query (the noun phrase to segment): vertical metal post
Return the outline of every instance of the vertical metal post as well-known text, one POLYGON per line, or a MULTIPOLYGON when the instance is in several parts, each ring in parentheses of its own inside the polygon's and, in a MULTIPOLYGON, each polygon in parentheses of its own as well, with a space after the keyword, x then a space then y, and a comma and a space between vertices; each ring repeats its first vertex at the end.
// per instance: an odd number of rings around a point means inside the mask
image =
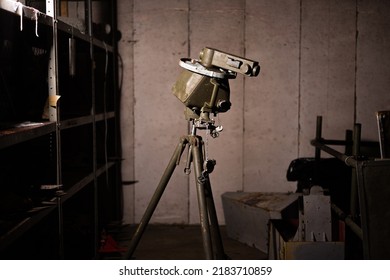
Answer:
MULTIPOLYGON (((112 56, 113 82, 114 99, 115 113, 115 123, 114 136, 116 140, 114 146, 114 157, 120 159, 122 156, 122 152, 121 145, 119 139, 121 139, 120 122, 120 97, 118 76, 118 39, 117 37, 119 33, 117 25, 117 0, 111 0, 111 10, 112 38, 112 45, 113 49, 112 56)), ((121 172, 121 161, 117 160, 115 168, 115 181, 118 182, 116 190, 117 197, 116 202, 120 206, 116 208, 116 219, 120 221, 123 217, 123 207, 122 196, 123 192, 121 184, 122 179, 121 172)))
MULTIPOLYGON (((358 181, 359 169, 361 164, 357 158, 360 153, 360 146, 361 124, 355 124, 352 134, 352 155, 355 159, 356 163, 351 171, 351 181, 350 200, 349 211, 350 217, 353 222, 358 224, 359 213, 358 186, 358 181)), ((361 243, 361 239, 348 227, 346 227, 345 236, 345 255, 347 259, 351 259, 360 258, 362 247, 364 244, 364 233, 363 236, 363 243, 361 243)))
MULTIPOLYGON (((358 215, 358 203, 359 205, 358 196, 357 175, 356 167, 352 169, 351 188, 350 209, 350 213, 353 219, 357 217, 358 215)), ((356 124, 354 125, 353 136, 353 146, 352 155, 356 158, 360 155, 360 151, 361 131, 361 124, 356 124)))
POLYGON ((50 121, 57 121, 57 111, 58 89, 58 58, 57 35, 57 17, 56 4, 56 0, 46 0, 46 13, 53 18, 53 26, 52 28, 53 32, 52 45, 50 51, 48 70, 48 86, 49 86, 48 90, 49 96, 48 95, 49 107, 49 117, 50 121))
MULTIPOLYGON (((56 121, 56 160, 57 164, 56 169, 57 176, 56 183, 58 185, 62 185, 61 158, 61 150, 60 123, 60 116, 58 88, 58 48, 57 43, 58 39, 57 28, 57 0, 46 0, 46 15, 53 17, 52 38, 52 44, 49 55, 48 74, 48 95, 49 117, 49 121, 56 121)), ((57 202, 58 220, 58 229, 59 243, 58 254, 60 259, 64 259, 63 221, 62 204, 60 196, 56 201, 57 202)))
MULTIPOLYGON (((316 136, 315 140, 318 141, 320 141, 322 137, 322 116, 317 116, 316 127, 316 136)), ((315 159, 318 160, 320 159, 321 155, 321 149, 317 147, 315 149, 315 159)))
POLYGON ((59 124, 60 120, 59 108, 58 81, 58 49, 57 42, 58 38, 57 33, 57 21, 56 0, 46 0, 46 11, 49 16, 53 17, 53 32, 52 45, 50 51, 49 61, 48 68, 48 95, 49 117, 50 121, 54 121, 57 122, 56 136, 57 142, 57 184, 60 185, 61 183, 61 170, 60 165, 61 161, 60 152, 60 135, 59 124))
POLYGON ((91 36, 93 35, 92 18, 92 0, 85 0, 85 18, 86 30, 87 30, 89 35, 91 36))
POLYGON ((92 0, 85 0, 85 22, 87 30, 89 37, 90 57, 91 69, 91 105, 92 127, 92 162, 94 178, 93 184, 94 202, 94 256, 98 255, 97 254, 98 246, 100 238, 99 239, 99 235, 98 195, 97 170, 97 143, 96 136, 97 138, 96 127, 96 102, 95 79, 95 70, 94 49, 93 40, 92 17, 92 0))
POLYGON ((346 143, 345 148, 345 155, 350 156, 351 156, 353 152, 352 151, 352 145, 349 144, 352 143, 353 143, 353 132, 350 130, 346 130, 345 135, 345 139, 346 143))

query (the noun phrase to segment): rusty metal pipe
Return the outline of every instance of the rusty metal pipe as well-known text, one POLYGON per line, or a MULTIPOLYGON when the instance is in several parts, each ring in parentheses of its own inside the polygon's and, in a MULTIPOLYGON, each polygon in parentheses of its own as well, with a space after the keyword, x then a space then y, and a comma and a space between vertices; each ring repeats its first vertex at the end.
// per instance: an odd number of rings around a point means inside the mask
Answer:
POLYGON ((344 221, 347 226, 362 240, 363 240, 363 232, 361 228, 347 215, 338 207, 334 204, 332 202, 331 207, 331 209, 338 215, 340 219, 344 221))
POLYGON ((321 150, 343 161, 346 165, 356 168, 357 166, 357 161, 354 157, 345 155, 346 154, 341 153, 334 149, 324 144, 320 141, 315 139, 311 141, 311 145, 312 145, 321 150))

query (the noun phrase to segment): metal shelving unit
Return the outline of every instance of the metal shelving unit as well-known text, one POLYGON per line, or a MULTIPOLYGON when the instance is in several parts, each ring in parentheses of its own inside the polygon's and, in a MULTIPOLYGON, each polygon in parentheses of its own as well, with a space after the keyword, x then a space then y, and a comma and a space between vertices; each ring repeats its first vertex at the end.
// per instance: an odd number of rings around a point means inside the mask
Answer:
MULTIPOLYGON (((97 258, 101 231, 108 222, 121 219, 121 198, 120 155, 117 75, 116 38, 112 37, 104 41, 94 37, 92 17, 93 9, 92 1, 73 1, 84 5, 86 32, 73 26, 59 18, 60 12, 59 8, 67 5, 68 1, 46 1, 45 11, 40 7, 30 7, 18 2, 9 0, 0 0, 0 18, 13 22, 1 39, 4 46, 21 46, 25 49, 36 51, 30 59, 43 58, 37 64, 46 66, 45 73, 38 73, 41 84, 31 91, 47 97, 45 107, 40 103, 31 105, 36 111, 43 110, 42 116, 30 121, 27 111, 20 109, 9 115, 0 115, 0 158, 3 163, 0 167, 0 179, 7 195, 18 195, 29 201, 29 208, 8 213, 5 202, 0 200, 0 258, 97 258), (40 228, 46 232, 49 227, 57 244, 33 254, 26 252, 35 250, 40 238, 40 228), (29 247, 20 251, 18 256, 12 253, 20 247, 19 243, 29 247), (77 243, 84 238, 92 241, 84 246, 77 243), (42 185, 49 186, 50 190, 42 190, 42 185), (83 223, 80 217, 87 219, 89 223, 83 223), (23 174, 23 178, 17 179, 18 174, 23 174), (102 209, 102 204, 111 209, 102 209), (20 167, 17 162, 25 162, 20 167), (103 175, 106 180, 99 180, 103 175), (80 255, 77 251, 84 251, 80 255)), ((0 94, 0 101, 6 108, 11 102, 19 104, 20 100, 13 100, 19 93, 23 93, 23 87, 17 86, 10 88, 7 79, 13 72, 1 67, 0 94)), ((116 29, 116 1, 101 1, 107 12, 111 27, 116 29)), ((16 51, 11 51, 11 63, 25 63, 16 58, 16 51)), ((29 83, 29 77, 20 76, 21 81, 26 78, 29 83)), ((4 53, 0 53, 1 60, 4 53)))

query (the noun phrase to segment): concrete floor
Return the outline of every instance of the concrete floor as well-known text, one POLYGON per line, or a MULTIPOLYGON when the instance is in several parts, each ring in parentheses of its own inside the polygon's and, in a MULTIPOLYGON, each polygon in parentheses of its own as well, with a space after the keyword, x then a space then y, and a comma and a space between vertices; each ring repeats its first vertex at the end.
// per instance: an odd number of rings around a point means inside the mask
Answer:
MULTIPOLYGON (((199 260, 204 259, 203 245, 201 235, 200 226, 163 225, 149 225, 143 235, 137 248, 131 259, 142 260, 199 260)), ((225 227, 221 225, 221 234, 225 252, 229 259, 238 260, 259 260, 266 259, 267 255, 255 248, 253 248, 227 237, 225 227)), ((135 230, 135 226, 125 226, 118 229, 111 231, 112 236, 122 248, 127 248, 131 239, 132 234, 135 230)), ((118 259, 123 258, 123 254, 103 254, 102 259, 118 259)))

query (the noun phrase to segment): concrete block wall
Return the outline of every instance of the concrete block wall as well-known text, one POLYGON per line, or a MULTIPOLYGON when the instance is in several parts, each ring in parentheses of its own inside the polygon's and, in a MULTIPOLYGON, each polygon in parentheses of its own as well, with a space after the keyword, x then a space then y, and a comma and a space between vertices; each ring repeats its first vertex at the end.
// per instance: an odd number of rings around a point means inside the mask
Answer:
MULTIPOLYGON (((287 166, 294 158, 315 155, 309 141, 315 136, 316 115, 323 115, 323 137, 343 140, 346 129, 351 129, 355 121, 361 123, 364 139, 377 140, 375 111, 390 109, 390 55, 389 51, 390 33, 390 2, 377 0, 274 0, 163 0, 118 0, 118 24, 123 36, 119 44, 121 60, 121 74, 123 78, 121 107, 122 113, 123 178, 125 182, 137 180, 136 184, 124 184, 125 223, 135 223, 139 221, 181 136, 187 134, 188 125, 183 116, 184 105, 172 94, 171 89, 181 70, 177 62, 183 57, 197 58, 204 45, 259 61, 263 70, 257 78, 238 77, 230 82, 232 109, 218 116, 217 121, 225 128, 218 139, 208 139, 208 155, 218 162, 210 177, 220 223, 224 223, 221 194, 230 191, 265 192, 284 192, 295 191, 295 184, 285 180, 287 166)), ((176 170, 152 219, 152 223, 166 223, 195 224, 199 222, 197 201, 193 173, 189 177, 183 173, 185 159, 185 155, 176 170)))

